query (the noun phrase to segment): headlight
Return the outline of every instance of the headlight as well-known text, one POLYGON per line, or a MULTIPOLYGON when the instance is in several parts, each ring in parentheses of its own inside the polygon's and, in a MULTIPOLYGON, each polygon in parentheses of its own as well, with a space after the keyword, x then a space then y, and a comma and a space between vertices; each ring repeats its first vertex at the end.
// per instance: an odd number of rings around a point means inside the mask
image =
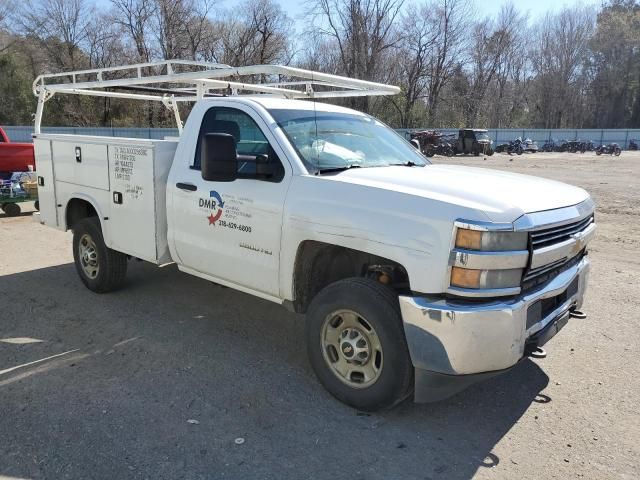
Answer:
POLYGON ((460 226, 456 229, 455 238, 455 246, 450 259, 451 271, 449 282, 451 288, 456 289, 477 290, 477 292, 461 291, 455 292, 462 295, 505 295, 518 293, 524 270, 527 266, 529 260, 528 243, 528 236, 526 232, 474 230, 460 226), (494 291, 500 289, 506 289, 500 293, 494 291), (481 292, 487 290, 485 294, 481 292))
POLYGON ((463 249, 485 251, 507 251, 526 250, 528 242, 528 235, 524 232, 483 231, 457 228, 455 247, 463 249))

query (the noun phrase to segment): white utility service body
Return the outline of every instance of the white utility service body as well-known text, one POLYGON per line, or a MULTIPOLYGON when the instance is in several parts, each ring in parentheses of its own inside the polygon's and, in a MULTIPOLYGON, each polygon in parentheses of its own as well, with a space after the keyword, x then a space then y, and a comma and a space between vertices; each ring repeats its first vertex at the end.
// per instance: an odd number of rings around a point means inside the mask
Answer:
MULTIPOLYGON (((74 202, 87 202, 96 213, 107 248, 160 265, 175 261, 180 270, 304 312, 315 294, 302 288, 320 265, 309 259, 309 268, 300 265, 311 246, 374 260, 367 264, 387 283, 386 271, 396 271, 406 282, 397 292, 406 344, 415 372, 415 400, 436 400, 449 396, 475 380, 509 369, 550 339, 582 305, 589 268, 586 247, 595 230, 593 201, 584 190, 549 180, 477 168, 439 165, 393 165, 322 172, 312 171, 304 159, 304 145, 297 144, 283 127, 282 114, 295 111, 299 117, 370 119, 366 115, 334 105, 261 95, 202 98, 195 103, 179 138, 152 140, 35 133, 34 139, 39 181, 40 223, 63 230, 73 229, 74 202), (205 125, 219 126, 228 137, 229 120, 206 120, 214 109, 230 118, 242 117, 243 134, 233 131, 239 149, 269 146, 269 158, 277 158, 281 166, 276 180, 246 177, 227 181, 205 180, 197 159, 205 125), (524 242, 515 250, 460 247, 462 232, 485 242, 514 231, 524 242), (479 282, 507 282, 501 274, 518 278, 513 285, 490 288, 463 288, 452 283, 453 274, 479 273, 479 282), (257 129, 250 140, 243 138, 248 120, 257 129)), ((346 276, 337 265, 328 276, 333 281, 346 276)), ((342 154, 340 147, 324 142, 322 147, 342 154)))

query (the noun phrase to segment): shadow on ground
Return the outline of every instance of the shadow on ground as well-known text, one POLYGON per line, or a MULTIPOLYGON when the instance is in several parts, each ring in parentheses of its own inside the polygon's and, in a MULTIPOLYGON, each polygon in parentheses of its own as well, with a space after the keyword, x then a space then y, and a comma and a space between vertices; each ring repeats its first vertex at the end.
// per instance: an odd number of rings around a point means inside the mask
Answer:
POLYGON ((492 454, 493 446, 507 433, 532 403, 552 400, 541 394, 549 379, 537 365, 527 360, 506 374, 477 385, 447 401, 429 405, 404 404, 389 413, 365 415, 339 403, 321 388, 307 363, 303 335, 303 319, 274 304, 182 274, 173 266, 162 269, 132 261, 126 289, 107 295, 96 295, 82 287, 71 264, 0 277, 0 337, 31 337, 45 341, 21 346, 0 343, 0 370, 72 350, 71 353, 0 375, 0 476, 27 478, 230 478, 469 479, 482 468, 500 468, 501 462, 510 461, 492 454), (234 440, 241 437, 246 441, 238 446, 234 440))

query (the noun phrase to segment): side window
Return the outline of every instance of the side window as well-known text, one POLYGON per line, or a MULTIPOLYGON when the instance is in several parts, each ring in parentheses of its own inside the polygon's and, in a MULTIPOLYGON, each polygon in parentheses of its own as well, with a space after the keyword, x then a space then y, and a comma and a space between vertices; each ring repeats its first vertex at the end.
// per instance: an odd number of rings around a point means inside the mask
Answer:
POLYGON ((238 158, 238 173, 248 177, 256 173, 256 158, 260 156, 267 156, 268 162, 277 165, 278 174, 271 181, 280 181, 284 175, 284 170, 280 161, 275 152, 271 147, 266 137, 253 119, 244 112, 232 108, 220 107, 212 107, 205 113, 199 133, 193 165, 193 169, 200 169, 201 157, 201 143, 203 136, 209 133, 224 133, 232 135, 235 139, 238 158))

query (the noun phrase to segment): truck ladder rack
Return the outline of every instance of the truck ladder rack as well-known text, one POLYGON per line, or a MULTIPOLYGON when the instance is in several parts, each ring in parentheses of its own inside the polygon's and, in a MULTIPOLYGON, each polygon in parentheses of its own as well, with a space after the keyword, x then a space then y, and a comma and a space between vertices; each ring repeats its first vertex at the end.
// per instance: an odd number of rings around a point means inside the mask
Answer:
POLYGON ((54 95, 59 93, 151 101, 159 101, 174 112, 178 130, 182 132, 182 124, 177 106, 178 102, 194 102, 211 95, 270 95, 293 99, 337 98, 363 96, 392 95, 399 93, 400 89, 394 86, 280 65, 260 65, 237 67, 207 62, 180 60, 168 60, 121 66, 39 75, 33 83, 33 93, 38 99, 35 121, 35 134, 40 133, 44 103, 54 95))

